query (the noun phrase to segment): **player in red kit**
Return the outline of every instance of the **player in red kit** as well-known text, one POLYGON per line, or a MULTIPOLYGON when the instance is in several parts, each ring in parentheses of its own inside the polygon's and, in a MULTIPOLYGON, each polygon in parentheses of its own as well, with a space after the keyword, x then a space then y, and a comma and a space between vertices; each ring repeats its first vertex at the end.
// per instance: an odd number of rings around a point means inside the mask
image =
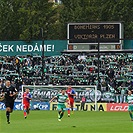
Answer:
POLYGON ((71 86, 68 86, 67 91, 66 89, 66 94, 67 92, 69 100, 68 107, 68 117, 70 117, 70 108, 73 114, 74 101, 74 98, 76 95, 75 91, 73 90, 71 86))
POLYGON ((23 94, 23 100, 24 114, 24 118, 26 119, 27 118, 27 114, 29 114, 30 104, 30 102, 31 98, 32 100, 31 95, 28 88, 26 88, 24 93, 23 94))

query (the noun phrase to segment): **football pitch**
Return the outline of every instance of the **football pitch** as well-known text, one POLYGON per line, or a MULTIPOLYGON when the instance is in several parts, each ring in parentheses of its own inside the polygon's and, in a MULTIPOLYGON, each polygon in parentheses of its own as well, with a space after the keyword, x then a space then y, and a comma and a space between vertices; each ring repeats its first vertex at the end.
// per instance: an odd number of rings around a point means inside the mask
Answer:
POLYGON ((0 133, 133 133, 133 121, 131 121, 129 117, 128 112, 98 112, 80 111, 76 111, 70 116, 72 117, 67 117, 67 110, 61 122, 60 123, 57 119, 57 111, 31 111, 30 114, 27 119, 24 119, 22 111, 15 111, 11 114, 11 118, 10 122, 12 123, 8 124, 6 122, 5 111, 0 111, 0 133))

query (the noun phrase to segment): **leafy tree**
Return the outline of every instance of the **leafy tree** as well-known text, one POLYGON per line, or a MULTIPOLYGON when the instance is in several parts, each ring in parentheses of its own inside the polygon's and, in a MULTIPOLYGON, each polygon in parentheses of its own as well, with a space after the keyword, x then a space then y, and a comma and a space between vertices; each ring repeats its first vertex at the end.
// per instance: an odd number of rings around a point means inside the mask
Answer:
POLYGON ((90 10, 89 12, 90 7, 89 6, 89 2, 86 0, 73 0, 65 1, 67 0, 62 0, 63 5, 62 6, 62 11, 60 13, 60 21, 62 25, 62 38, 66 39, 64 38, 66 38, 66 34, 67 34, 65 29, 67 29, 67 24, 71 22, 73 23, 78 22, 86 22, 86 20, 90 19, 88 18, 92 19, 91 18, 89 14, 90 10))
POLYGON ((19 39, 25 40, 42 39, 41 31, 39 30, 43 28, 44 39, 52 40, 55 39, 66 39, 67 33, 67 24, 71 22, 75 23, 78 22, 82 23, 85 22, 114 21, 118 21, 123 22, 124 26, 124 33, 125 33, 124 37, 127 38, 132 38, 133 30, 133 7, 132 9, 133 1, 131 0, 77 0, 62 0, 62 4, 54 4, 50 2, 47 2, 50 0, 7 0, 0 0, 0 40, 21 40, 19 39))
POLYGON ((45 39, 47 39, 48 35, 47 35, 49 30, 49 26, 52 22, 53 24, 52 20, 55 21, 52 18, 55 11, 54 7, 53 9, 53 4, 48 2, 48 0, 25 0, 25 2, 24 0, 20 9, 19 8, 19 13, 21 17, 19 23, 19 24, 21 27, 22 31, 20 35, 20 38, 24 39, 28 38, 29 39, 41 39, 42 37, 40 31, 41 28, 43 28, 44 34, 45 39))
POLYGON ((133 32, 133 11, 132 4, 133 6, 133 1, 125 0, 94 0, 93 2, 93 6, 98 7, 94 9, 97 9, 97 20, 100 21, 111 21, 109 22, 113 21, 122 22, 124 25, 124 38, 133 38, 132 36, 133 32))
POLYGON ((50 28, 53 27, 53 26, 58 19, 57 11, 57 7, 55 7, 54 8, 53 3, 48 2, 48 0, 22 0, 24 1, 18 0, 1 0, 0 3, 0 20, 1 18, 0 25, 0 39, 3 40, 16 40, 20 39, 25 40, 35 39, 39 39, 43 38, 41 36, 40 29, 43 28, 44 34, 43 32, 44 36, 45 39, 49 39, 49 35, 51 37, 49 34, 49 29, 53 30, 50 28))
MULTIPOLYGON (((73 0, 65 1, 67 0, 62 0, 63 6, 63 10, 60 15, 60 20, 63 24, 63 26, 62 33, 66 27, 67 23, 72 22, 98 22, 102 21, 107 22, 111 21, 110 22, 114 21, 121 22, 124 24, 124 34, 125 32, 124 38, 132 38, 133 30, 133 11, 132 4, 133 6, 133 1, 125 0, 73 0)), ((66 30, 65 33, 62 35, 66 36, 66 30)))
POLYGON ((18 39, 19 37, 19 32, 18 17, 19 17, 18 14, 18 9, 17 7, 21 6, 20 5, 17 1, 17 0, 16 1, 10 0, 6 1, 8 0, 1 0, 0 3, 0 21, 1 19, 0 24, 0 39, 3 40, 9 39, 7 40, 18 39))

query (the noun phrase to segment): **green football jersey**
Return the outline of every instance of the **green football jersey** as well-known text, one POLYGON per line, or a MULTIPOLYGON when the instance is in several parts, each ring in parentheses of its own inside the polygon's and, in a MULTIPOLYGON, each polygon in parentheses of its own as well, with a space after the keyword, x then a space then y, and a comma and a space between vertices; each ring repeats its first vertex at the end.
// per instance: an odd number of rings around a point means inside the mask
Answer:
POLYGON ((62 95, 62 93, 61 93, 56 96, 57 98, 58 104, 60 104, 61 102, 61 104, 65 103, 68 97, 67 95, 62 95))
POLYGON ((130 103, 128 104, 133 103, 133 94, 127 96, 127 102, 130 103))

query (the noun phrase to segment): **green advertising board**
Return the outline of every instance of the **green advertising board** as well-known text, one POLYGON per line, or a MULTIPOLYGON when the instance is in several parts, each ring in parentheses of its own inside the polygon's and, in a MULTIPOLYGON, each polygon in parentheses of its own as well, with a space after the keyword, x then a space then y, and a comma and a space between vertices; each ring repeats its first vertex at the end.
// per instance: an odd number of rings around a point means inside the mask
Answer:
MULTIPOLYGON (((28 42, 24 41, 0 41, 0 56, 7 56, 5 55, 9 56, 24 55, 42 55, 42 41, 40 40, 36 40, 38 41, 32 41, 28 42)), ((63 51, 67 49, 67 41, 59 40, 48 40, 44 41, 44 56, 49 56, 60 55, 62 51, 63 51)))

